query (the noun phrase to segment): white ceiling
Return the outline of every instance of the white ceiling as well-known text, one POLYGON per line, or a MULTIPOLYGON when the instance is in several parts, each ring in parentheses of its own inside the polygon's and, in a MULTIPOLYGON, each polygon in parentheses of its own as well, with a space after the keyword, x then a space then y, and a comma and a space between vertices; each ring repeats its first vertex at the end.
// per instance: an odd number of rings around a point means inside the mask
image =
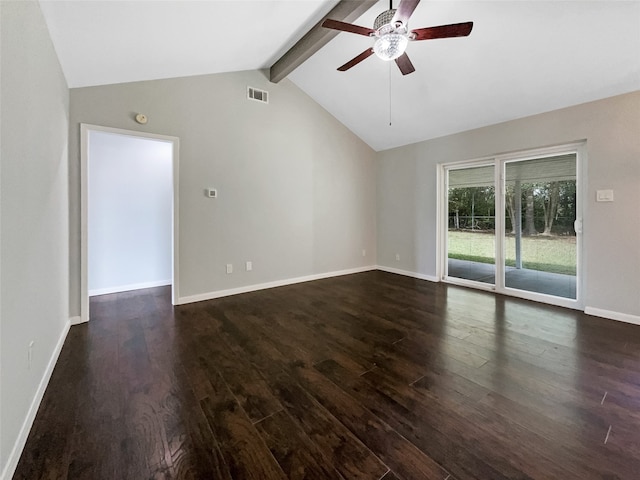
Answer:
MULTIPOLYGON (((346 72, 336 72, 336 68, 368 47, 371 40, 364 36, 342 33, 289 76, 294 82, 377 151, 454 133, 640 89, 640 2, 596 1, 424 1, 419 4, 410 21, 410 29, 472 20, 475 26, 469 37, 411 42, 406 50, 417 71, 403 78, 394 63, 384 62, 373 56, 346 72), (389 126, 389 96, 391 92, 391 126, 389 126), (391 67, 391 88, 389 88, 389 67, 391 67)), ((371 27, 376 14, 388 8, 388 2, 381 1, 355 23, 371 27)))
POLYGON ((70 88, 155 79, 268 68, 320 19, 337 4, 339 0, 198 0, 40 0, 41 7, 63 70, 70 88))
MULTIPOLYGON (((394 63, 384 62, 373 56, 344 73, 335 69, 370 46, 371 38, 342 32, 288 77, 373 148, 381 150, 640 89, 640 0, 631 1, 523 1, 421 1, 411 19, 410 28, 474 21, 474 29, 469 37, 413 42, 407 51, 417 71, 403 78, 394 63)), ((137 1, 41 0, 42 8, 69 85, 73 87, 251 69, 268 67, 316 22, 336 4, 338 0, 174 1, 137 1)), ((371 27, 375 16, 388 8, 388 1, 382 1, 353 23, 371 27)))

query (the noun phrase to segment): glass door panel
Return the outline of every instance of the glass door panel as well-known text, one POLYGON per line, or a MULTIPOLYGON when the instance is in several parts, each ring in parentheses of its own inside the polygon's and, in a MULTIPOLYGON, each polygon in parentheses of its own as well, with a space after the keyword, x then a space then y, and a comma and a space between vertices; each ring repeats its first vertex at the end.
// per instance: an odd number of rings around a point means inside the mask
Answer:
POLYGON ((576 219, 576 153, 557 156, 506 162, 504 174, 505 213, 504 262, 504 287, 572 299, 576 299, 577 244, 574 223, 576 219))
POLYGON ((453 169, 447 170, 447 214, 448 218, 447 241, 447 276, 455 278, 495 285, 496 270, 495 265, 495 186, 494 165, 453 169))

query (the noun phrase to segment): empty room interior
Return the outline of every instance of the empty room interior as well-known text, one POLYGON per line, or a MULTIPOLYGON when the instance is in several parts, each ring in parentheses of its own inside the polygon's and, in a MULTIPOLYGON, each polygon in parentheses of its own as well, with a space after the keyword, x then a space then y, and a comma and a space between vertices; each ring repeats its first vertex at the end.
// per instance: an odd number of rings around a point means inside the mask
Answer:
POLYGON ((248 0, 162 1, 0 0, 0 479, 112 479, 637 480, 640 475, 640 1, 248 0))

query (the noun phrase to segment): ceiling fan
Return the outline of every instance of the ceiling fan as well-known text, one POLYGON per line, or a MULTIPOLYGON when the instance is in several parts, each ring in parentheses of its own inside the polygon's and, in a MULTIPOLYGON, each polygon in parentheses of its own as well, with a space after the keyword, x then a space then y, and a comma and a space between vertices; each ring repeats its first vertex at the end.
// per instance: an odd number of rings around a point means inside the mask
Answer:
POLYGON ((322 27, 376 38, 374 45, 337 69, 341 71, 346 71, 364 60, 374 53, 381 59, 386 61, 395 60, 402 74, 407 75, 416 70, 405 51, 409 41, 414 41, 444 38, 468 36, 473 28, 473 22, 469 22, 408 30, 408 20, 421 0, 401 0, 397 9, 392 9, 392 0, 390 0, 389 10, 382 13, 375 19, 373 29, 330 19, 324 20, 322 27))

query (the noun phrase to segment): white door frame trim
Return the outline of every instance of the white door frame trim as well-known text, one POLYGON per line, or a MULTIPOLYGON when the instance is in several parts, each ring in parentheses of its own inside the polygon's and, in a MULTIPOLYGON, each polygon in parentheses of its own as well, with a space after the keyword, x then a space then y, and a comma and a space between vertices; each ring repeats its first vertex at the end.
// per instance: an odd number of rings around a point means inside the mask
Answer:
POLYGON ((148 139, 160 140, 172 143, 173 149, 172 159, 173 179, 172 226, 172 304, 176 305, 179 297, 179 260, 178 256, 179 248, 179 197, 178 193, 179 185, 179 141, 178 137, 115 128, 82 123, 80 126, 81 130, 81 166, 80 170, 81 188, 81 230, 80 245, 81 255, 80 296, 81 300, 80 311, 81 323, 89 320, 88 266, 88 164, 90 133, 95 132, 110 133, 148 139))

